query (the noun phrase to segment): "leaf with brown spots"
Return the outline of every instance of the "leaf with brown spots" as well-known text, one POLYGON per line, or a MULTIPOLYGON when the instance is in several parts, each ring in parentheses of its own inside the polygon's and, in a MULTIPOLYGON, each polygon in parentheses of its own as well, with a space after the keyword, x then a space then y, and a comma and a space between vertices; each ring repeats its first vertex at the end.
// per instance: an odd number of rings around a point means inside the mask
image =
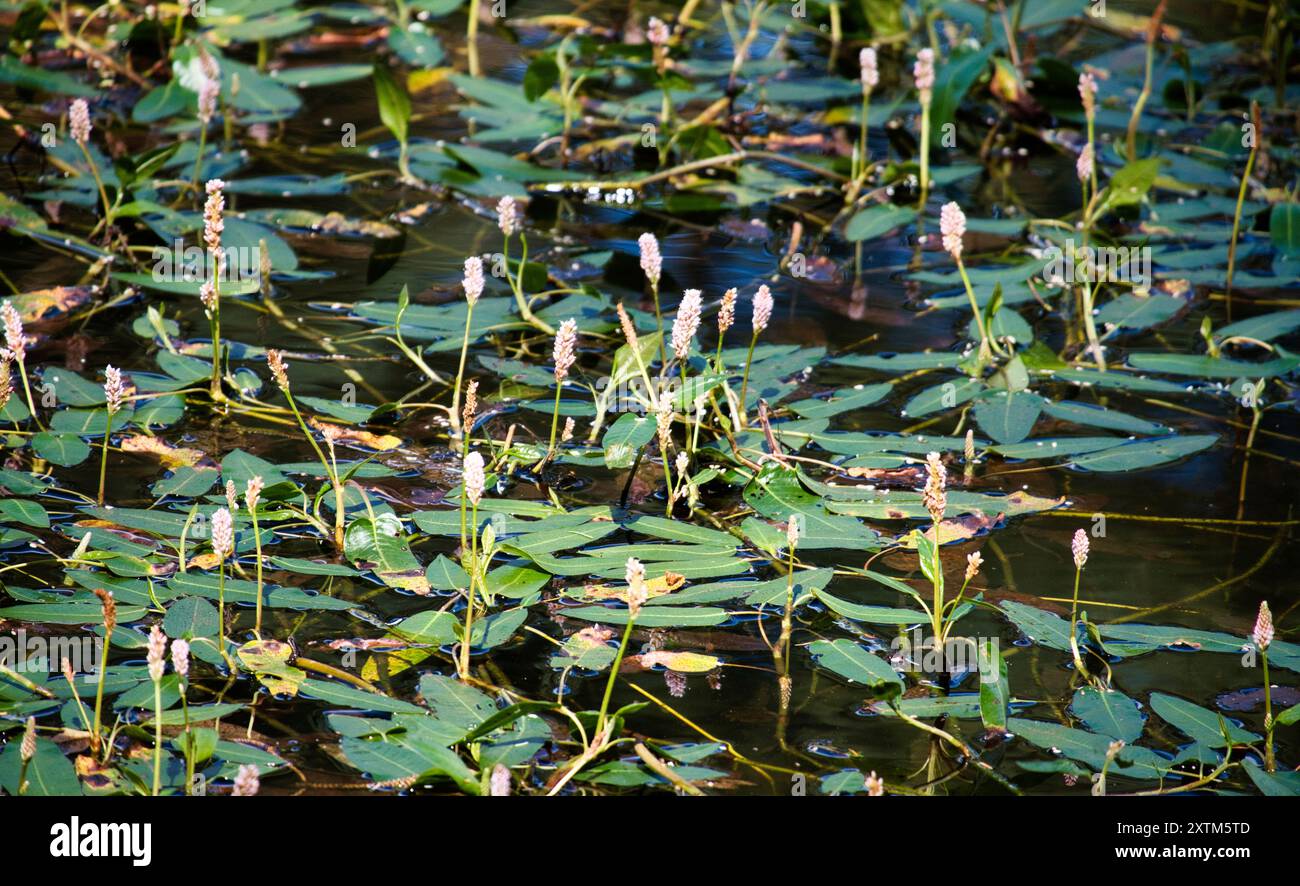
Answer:
POLYGON ((721 660, 715 656, 692 652, 678 651, 654 651, 630 657, 645 669, 660 666, 679 673, 706 673, 720 666, 721 660))
POLYGON ((120 443, 121 451, 153 455, 159 458, 165 466, 172 468, 184 466, 191 467, 216 464, 202 450, 191 448, 177 447, 159 438, 146 435, 132 435, 122 439, 120 443))
POLYGON ((26 325, 39 327, 43 322, 66 316, 92 302, 98 291, 96 286, 60 286, 51 288, 13 295, 8 297, 26 325))
POLYGON ((243 667, 253 673, 264 686, 274 694, 296 695, 299 687, 306 678, 305 672, 288 664, 293 656, 293 649, 289 644, 273 639, 251 641, 240 646, 236 652, 243 667))
MULTIPOLYGON (((666 595, 682 587, 685 583, 685 577, 677 573, 667 572, 663 575, 646 581, 647 599, 666 595)), ((604 584, 590 584, 583 587, 579 595, 583 600, 612 600, 627 601, 627 587, 604 584)))
POLYGON ((402 446, 402 439, 393 435, 377 435, 373 433, 322 421, 312 416, 308 421, 309 425, 322 433, 322 435, 336 443, 341 443, 379 451, 390 451, 402 446))

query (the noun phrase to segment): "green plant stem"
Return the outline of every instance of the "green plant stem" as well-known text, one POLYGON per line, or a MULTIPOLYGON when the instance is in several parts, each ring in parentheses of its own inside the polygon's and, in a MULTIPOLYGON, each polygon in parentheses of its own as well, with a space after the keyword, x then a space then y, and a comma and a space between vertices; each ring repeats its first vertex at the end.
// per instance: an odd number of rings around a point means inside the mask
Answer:
POLYGON ((861 114, 859 140, 859 148, 856 161, 851 176, 860 187, 865 178, 868 166, 867 159, 867 145, 868 121, 871 93, 871 89, 864 85, 862 92, 862 97, 860 109, 861 114))
POLYGON ((336 548, 341 551, 344 546, 343 522, 345 518, 344 499, 343 490, 336 471, 324 454, 302 417, 290 390, 286 388, 285 393, 289 405, 302 431, 315 452, 333 486, 336 501, 335 514, 334 539, 336 548))
POLYGON ((522 320, 548 335, 555 335, 556 331, 553 327, 533 314, 523 293, 523 284, 527 261, 527 239, 521 232, 520 236, 521 248, 521 257, 519 263, 519 271, 516 276, 512 276, 509 271, 509 236, 505 237, 503 247, 503 256, 506 266, 505 273, 510 285, 522 320))
POLYGON ((674 502, 673 495, 674 490, 669 465, 669 456, 667 447, 663 445, 661 440, 661 458, 665 482, 666 505, 665 506, 665 517, 671 520, 674 502))
POLYGON ((222 388, 221 358, 223 351, 220 335, 220 282, 222 262, 220 255, 214 255, 212 268, 213 294, 212 305, 209 312, 212 360, 210 387, 210 395, 214 402, 223 402, 227 399, 222 388))
POLYGON ((667 367, 666 349, 664 339, 664 328, 659 293, 659 286, 658 281, 651 282, 651 288, 656 319, 656 328, 659 334, 658 345, 660 365, 659 376, 663 377, 667 367))
POLYGON ((155 745, 153 751, 153 772, 152 795, 159 796, 161 789, 162 732, 162 721, 163 711, 161 695, 161 679, 154 679, 155 728, 155 745))
MULTIPOLYGON (((1234 213, 1232 233, 1229 244, 1225 291, 1226 299, 1226 315, 1229 322, 1232 317, 1232 290, 1235 267, 1235 261, 1242 211, 1258 149, 1258 144, 1262 134, 1257 130, 1254 134, 1251 148, 1241 180, 1234 213)), ((1254 120, 1258 120, 1257 113, 1254 120)))
POLYGON ((1272 773, 1276 771, 1276 763, 1273 740, 1274 724, 1271 701, 1271 690, 1267 652, 1261 649, 1261 657, 1264 681, 1266 734, 1265 741, 1265 768, 1267 772, 1272 773))
POLYGON ((260 641, 261 633, 263 606, 263 576, 262 545, 260 537, 259 523, 255 509, 250 507, 250 515, 253 523, 256 561, 256 585, 255 634, 260 641))
POLYGON ((97 503, 101 508, 104 504, 105 498, 106 473, 109 439, 111 433, 113 417, 113 410, 107 410, 107 422, 101 448, 101 463, 97 499, 97 503))
POLYGON ((78 142, 82 154, 86 161, 97 187, 105 212, 104 223, 106 239, 113 221, 113 206, 108 199, 105 187, 96 165, 86 145, 78 142))
POLYGON ((180 45, 183 35, 184 7, 177 3, 177 14, 174 21, 174 28, 172 44, 172 49, 180 45))
POLYGON ((1089 348, 1100 372, 1105 372, 1107 367, 1103 355, 1093 315, 1094 299, 1094 290, 1092 282, 1088 282, 1083 289, 1082 308, 1085 331, 1089 342, 1089 348))
POLYGON ((934 628, 933 632, 936 642, 940 642, 943 632, 943 599, 944 593, 943 576, 940 553, 940 523, 936 521, 932 524, 934 533, 932 569, 934 577, 932 581, 933 593, 933 599, 932 616, 934 620, 934 628))
MULTIPOLYGON (((1087 132, 1088 144, 1092 152, 1093 161, 1090 176, 1091 192, 1096 195, 1098 189, 1097 168, 1099 164, 1099 158, 1096 150, 1095 127, 1095 112, 1087 114, 1087 132)), ((1084 206, 1088 205, 1087 191, 1085 191, 1084 206)))
POLYGON ((793 590, 795 569, 795 552, 792 545, 788 551, 787 566, 787 590, 781 625, 781 632, 777 642, 773 648, 774 662, 781 678, 788 678, 790 666, 789 658, 792 635, 792 621, 794 605, 794 594, 793 590))
MULTIPOLYGON (((1151 94, 1155 46, 1158 29, 1158 18, 1148 32, 1145 62, 1144 83, 1141 91, 1134 104, 1127 129, 1126 138, 1127 159, 1129 163, 1135 162, 1137 158, 1136 139, 1140 118, 1145 105, 1149 99, 1151 94)), ((1163 2, 1156 16, 1160 16, 1163 11, 1163 2)))
POLYGON ((475 586, 478 581, 477 526, 477 505, 474 505, 472 519, 473 529, 468 538, 470 546, 468 575, 469 582, 464 633, 460 651, 460 672, 462 681, 468 681, 470 677, 470 657, 472 645, 472 634, 475 586))
POLYGON ((15 363, 17 363, 19 374, 22 380, 24 392, 29 410, 32 418, 38 428, 44 430, 44 426, 40 419, 35 406, 25 367, 25 357, 21 352, 16 355, 15 363))
POLYGON ((468 514, 468 499, 463 480, 461 485, 460 506, 460 551, 465 552, 468 542, 467 534, 468 514))
MULTIPOLYGON (((345 500, 345 492, 342 480, 339 475, 333 443, 327 440, 329 447, 330 464, 329 469, 335 495, 335 531, 340 550, 344 547, 343 542, 345 534, 346 507, 345 500)), ((364 491, 360 491, 368 509, 370 505, 369 500, 365 495, 364 491)))
POLYGON ((188 703, 186 695, 186 681, 182 680, 180 684, 180 699, 182 704, 184 731, 184 752, 186 760, 186 780, 185 791, 187 796, 193 796, 194 771, 196 763, 194 757, 194 737, 190 730, 190 723, 188 713, 188 703))
POLYGON ((553 407, 553 412, 548 447, 545 461, 548 460, 554 453, 557 434, 558 421, 561 397, 563 389, 563 381, 557 378, 556 381, 556 389, 553 407))
POLYGON ((200 185, 202 166, 207 140, 207 123, 200 120, 200 129, 198 147, 194 166, 191 177, 194 190, 197 194, 202 195, 203 191, 200 185))
POLYGON ((473 302, 467 302, 467 313, 464 333, 455 383, 450 418, 450 423, 453 433, 461 432, 461 418, 460 413, 461 393, 466 362, 474 306, 473 302))
POLYGON ((920 155, 920 191, 918 203, 918 209, 923 211, 927 199, 929 178, 928 176, 929 162, 930 124, 930 101, 928 97, 921 102, 922 113, 920 155))
POLYGON ((597 735, 604 733, 607 712, 613 689, 630 637, 634 622, 634 618, 629 610, 627 623, 615 658, 611 666, 610 674, 608 678, 598 716, 597 727, 595 731, 597 735))
POLYGON ((17 794, 21 796, 25 795, 28 784, 26 779, 26 775, 28 770, 30 761, 26 759, 22 759, 20 763, 18 783, 17 794))
POLYGON ((958 255, 956 262, 975 320, 980 337, 980 359, 982 364, 991 358, 994 352, 999 350, 997 345, 992 339, 985 324, 983 315, 978 303, 962 259, 958 255))
POLYGON ((477 40, 478 32, 478 23, 480 7, 480 0, 470 0, 468 12, 466 36, 466 44, 468 71, 471 77, 476 78, 480 77, 480 67, 477 40))
POLYGON ((1077 642, 1077 613, 1078 595, 1082 570, 1076 566, 1073 596, 1072 600, 1070 626, 1070 646, 1073 659, 1076 667, 1085 679, 1092 679, 1082 659, 1077 642))
POLYGON ((969 578, 965 578, 958 594, 954 599, 944 605, 945 619, 944 618, 942 640, 945 645, 952 628, 955 622, 951 621, 947 621, 947 614, 955 613, 957 608, 963 600, 964 594, 969 584, 969 578))
POLYGON ((225 564, 225 558, 223 555, 219 563, 219 639, 222 652, 224 656, 226 644, 225 631, 224 606, 225 564))
POLYGON ((741 429, 748 425, 746 401, 749 376, 753 355, 759 334, 756 330, 752 336, 748 349, 743 372, 742 385, 739 400, 739 422, 741 429))
POLYGON ((112 632, 106 625, 106 630, 99 665, 93 721, 92 736, 92 754, 97 753, 101 745, 100 735, 101 731, 103 698, 108 654, 111 642, 112 632))

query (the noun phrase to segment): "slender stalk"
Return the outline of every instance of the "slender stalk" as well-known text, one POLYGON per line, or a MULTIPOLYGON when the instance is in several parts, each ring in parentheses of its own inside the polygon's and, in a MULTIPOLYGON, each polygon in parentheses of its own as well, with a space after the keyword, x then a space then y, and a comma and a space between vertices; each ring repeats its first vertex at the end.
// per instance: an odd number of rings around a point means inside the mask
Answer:
POLYGON ((100 507, 104 505, 109 438, 111 434, 113 415, 112 410, 107 410, 107 418, 106 427, 102 442, 101 453, 101 459, 97 503, 100 507))
POLYGON ((559 412, 561 396, 563 389, 563 383, 557 380, 553 409, 553 413, 548 446, 546 459, 549 459, 555 451, 555 444, 557 433, 559 412))
POLYGON ((510 284, 521 319, 548 335, 555 335, 555 329, 543 320, 534 315, 523 293, 523 282, 527 259, 527 243, 526 238, 521 232, 520 236, 521 248, 521 255, 518 274, 513 276, 509 273, 509 237, 505 237, 503 247, 503 255, 506 265, 506 277, 510 284))
POLYGON ((943 624, 942 640, 945 645, 949 635, 955 622, 946 620, 948 615, 955 612, 957 608, 963 600, 964 594, 969 584, 970 578, 965 578, 958 594, 953 600, 945 604, 944 608, 945 616, 943 624))
POLYGON ((1089 348, 1100 371, 1104 373, 1107 369, 1096 328, 1094 316, 1094 283, 1089 281, 1082 290, 1082 308, 1085 331, 1089 342, 1089 348))
POLYGON ((96 184, 104 209, 105 214, 103 222, 107 239, 113 219, 113 206, 108 199, 105 187, 96 165, 92 158, 86 145, 78 142, 79 147, 85 159, 96 184))
POLYGON ((467 602, 464 633, 460 650, 460 673, 462 681, 468 681, 470 677, 470 656, 472 645, 473 612, 475 603, 474 592, 478 582, 477 525, 477 508, 475 504, 472 517, 473 531, 469 533, 469 542, 470 546, 468 575, 470 581, 467 593, 467 602))
POLYGON ((994 352, 1001 353, 1000 349, 989 334, 983 315, 978 303, 962 259, 958 255, 956 262, 975 320, 980 337, 980 364, 987 362, 992 356, 994 352))
POLYGON ((1090 679, 1090 675, 1082 659, 1077 642, 1077 615, 1078 595, 1082 570, 1076 567, 1076 571, 1072 601, 1070 625, 1070 647, 1075 666, 1086 679, 1090 679))
POLYGON ((1266 737, 1265 741, 1265 767, 1267 772, 1271 773, 1276 770, 1276 763, 1273 740, 1274 727, 1275 725, 1272 713, 1271 696, 1271 687, 1270 683, 1267 651, 1261 651, 1261 657, 1264 681, 1266 737))
POLYGON ((1166 5, 1165 0, 1161 1, 1151 17, 1147 33, 1144 81, 1142 89, 1133 107, 1128 125, 1126 141, 1128 162, 1133 163, 1137 158, 1136 139, 1140 118, 1144 108, 1151 95, 1155 47, 1166 5))
POLYGON ((923 210, 927 199, 929 179, 928 175, 929 163, 930 119, 930 101, 922 101, 922 110, 920 156, 920 193, 917 208, 923 210))
POLYGON ((932 569, 934 577, 932 581, 933 595, 933 604, 931 613, 934 620, 934 627, 933 634, 937 643, 943 635, 943 624, 944 620, 943 605, 944 590, 943 583, 943 575, 940 554, 940 522, 932 523, 934 535, 933 548, 932 569))
MULTIPOLYGON (((1088 145, 1092 152, 1093 162, 1090 177, 1091 192, 1095 195, 1098 189, 1097 168, 1100 163, 1096 149, 1095 128, 1095 114, 1087 114, 1087 129, 1088 145)), ((1089 201, 1085 189, 1084 206, 1088 205, 1089 201)), ((1085 227, 1085 238, 1087 229, 1085 227)))
POLYGON ((78 713, 84 727, 87 732, 93 732, 90 718, 86 711, 85 707, 76 688, 75 682, 75 678, 67 659, 63 659, 64 666, 63 675, 71 691, 78 710, 78 713))
POLYGON ((670 472, 668 451, 666 447, 661 447, 661 457, 665 483, 666 504, 665 507, 665 517, 671 520, 674 505, 673 484, 670 472))
POLYGON ((634 618, 629 610, 627 623, 615 658, 612 664, 599 711, 596 731, 598 735, 604 732, 607 712, 613 689, 630 637, 634 622, 634 618))
POLYGON ((831 45, 827 65, 827 71, 834 71, 839 48, 842 40, 842 25, 840 8, 838 3, 833 2, 829 6, 831 33, 831 45))
POLYGON ((477 41, 480 0, 470 0, 468 15, 466 35, 466 43, 468 70, 471 77, 478 78, 480 74, 480 66, 477 41))
POLYGON ((255 508, 250 508, 250 515, 252 519, 256 561, 256 598, 255 635, 261 640, 261 632, 263 605, 263 576, 262 545, 260 537, 259 523, 255 508))
POLYGON ((222 402, 226 400, 222 386, 221 359, 223 351, 220 335, 220 280, 222 263, 219 256, 214 256, 212 276, 213 288, 212 304, 209 311, 212 363, 210 385, 210 395, 215 402, 222 402))
POLYGON ((747 425, 747 415, 746 400, 750 368, 759 333, 756 331, 752 336, 748 349, 744 367, 742 385, 739 400, 739 423, 742 428, 747 425))
POLYGON ((21 796, 25 795, 28 785, 26 777, 30 761, 27 759, 21 759, 19 773, 17 794, 21 796))
POLYGON ((186 783, 185 787, 186 795, 193 795, 194 773, 196 763, 194 751, 194 737, 191 731, 188 713, 188 702, 186 696, 186 681, 182 680, 180 684, 180 691, 182 706, 184 726, 184 750, 186 761, 186 783))
POLYGON ((219 587, 218 591, 219 607, 219 639, 223 655, 224 655, 226 647, 224 609, 225 562, 224 556, 219 563, 219 587))
POLYGON ((336 549, 343 550, 343 523, 345 516, 343 489, 335 469, 327 459, 303 419, 290 390, 286 388, 284 392, 288 403, 302 431, 314 450, 326 473, 333 486, 336 501, 335 516, 334 538, 336 549))
MULTIPOLYGON (((329 469, 335 495, 335 530, 336 542, 340 550, 343 548, 343 540, 345 533, 346 507, 345 498, 345 491, 338 470, 334 445, 332 440, 327 438, 330 462, 329 469)), ((363 498, 369 508, 369 502, 363 493, 363 498)))
POLYGON ((651 282, 651 288, 656 319, 656 326, 659 336, 658 343, 660 366, 659 374, 661 379, 667 366, 666 350, 664 340, 664 328, 659 293, 659 282, 651 282))
POLYGON ((1257 103, 1252 102, 1251 110, 1254 129, 1250 152, 1241 180, 1234 214, 1232 234, 1229 244, 1228 264, 1225 289, 1226 301, 1226 314, 1229 321, 1232 317, 1232 289, 1235 266, 1235 260, 1242 212, 1262 133, 1260 129, 1261 120, 1257 103))
POLYGON ((193 187, 198 194, 202 195, 203 191, 200 182, 202 167, 207 140, 207 124, 201 121, 197 154, 191 178, 193 187))
POLYGON ((99 672, 97 676, 97 683, 92 734, 92 749, 97 750, 100 744, 100 735, 102 719, 102 709, 105 679, 105 675, 107 668, 108 651, 111 643, 112 629, 106 625, 106 629, 103 650, 99 664, 99 672))
POLYGON ((450 422, 453 433, 460 433, 460 414, 461 391, 466 363, 474 303, 467 301, 467 315, 454 390, 452 407, 450 415, 450 422))
POLYGON ((155 730, 155 743, 153 751, 153 772, 152 795, 159 796, 161 789, 162 732, 162 720, 163 710, 161 694, 161 679, 154 679, 155 730))
POLYGON ((185 7, 178 3, 177 8, 177 14, 174 21, 174 30, 172 44, 172 49, 180 45, 183 35, 184 11, 185 7))
POLYGON ((866 176, 867 162, 867 145, 868 121, 871 93, 871 88, 864 85, 862 92, 860 129, 858 151, 851 177, 859 184, 859 189, 866 176))
POLYGON ((17 363, 19 376, 22 380, 24 392, 29 411, 33 420, 38 428, 45 429, 36 410, 25 368, 25 355, 20 351, 16 354, 15 362, 17 363))
POLYGON ((794 605, 794 596, 793 589, 795 569, 794 570, 795 552, 792 544, 788 549, 787 571, 787 590, 781 625, 781 632, 777 642, 773 647, 773 653, 774 663, 781 678, 788 679, 789 673, 789 658, 792 633, 792 620, 794 605))

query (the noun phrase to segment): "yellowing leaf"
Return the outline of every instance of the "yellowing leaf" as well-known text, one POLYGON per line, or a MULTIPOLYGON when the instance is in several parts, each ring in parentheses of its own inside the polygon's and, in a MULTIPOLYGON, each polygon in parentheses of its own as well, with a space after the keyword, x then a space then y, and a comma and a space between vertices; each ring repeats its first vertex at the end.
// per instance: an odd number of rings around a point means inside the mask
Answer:
POLYGON ((272 639, 250 641, 240 646, 237 651, 241 664, 256 675, 259 681, 272 693, 296 695, 299 687, 306 678, 306 672, 288 665, 294 650, 286 643, 272 639))
POLYGON ((377 435, 370 432, 349 428, 336 424, 321 421, 314 416, 308 419, 309 425, 318 430, 327 438, 337 443, 346 443, 380 451, 386 451, 398 448, 402 445, 402 439, 392 435, 377 435))
POLYGON ((177 447, 159 438, 146 435, 134 435, 123 438, 120 443, 122 451, 154 455, 159 457, 164 465, 172 468, 182 466, 193 467, 208 459, 207 454, 198 449, 177 447))
POLYGON ((711 671, 720 666, 721 660, 715 656, 692 652, 657 651, 642 654, 636 657, 644 667, 649 668, 657 666, 664 666, 670 670, 682 673, 703 673, 711 671))
MULTIPOLYGON (((667 572, 663 575, 646 581, 647 598, 653 598, 666 595, 682 587, 685 582, 684 576, 671 572, 667 572)), ((611 599, 627 602, 627 586, 613 586, 606 584, 588 584, 581 590, 581 597, 588 600, 606 600, 611 599)))

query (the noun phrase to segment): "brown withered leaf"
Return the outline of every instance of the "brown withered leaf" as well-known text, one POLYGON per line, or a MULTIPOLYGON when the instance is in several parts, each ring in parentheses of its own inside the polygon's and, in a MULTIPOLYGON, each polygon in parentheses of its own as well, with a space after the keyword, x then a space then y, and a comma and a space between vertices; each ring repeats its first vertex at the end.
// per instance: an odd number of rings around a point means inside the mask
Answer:
POLYGON ((379 435, 369 432, 322 421, 314 417, 308 418, 308 424, 336 443, 342 443, 379 451, 389 451, 401 447, 403 440, 393 435, 379 435))
MULTIPOLYGON (((653 598, 666 595, 682 587, 685 582, 684 576, 671 572, 667 572, 662 576, 646 580, 647 598, 653 598)), ((617 600, 626 602, 628 588, 624 586, 613 586, 606 584, 588 584, 583 587, 580 593, 581 598, 587 600, 617 600)))
MULTIPOLYGON (((939 541, 942 546, 952 542, 970 539, 980 532, 991 528, 1001 522, 1005 515, 1001 513, 991 519, 980 511, 956 518, 943 520, 939 525, 939 541)), ((910 532, 896 539, 897 543, 906 548, 915 549, 915 541, 910 532)), ((930 527, 924 530, 926 536, 932 540, 934 539, 934 528, 930 527)))
POLYGON ((112 534, 126 541, 156 549, 158 545, 157 540, 149 536, 124 529, 111 521, 95 519, 77 520, 73 525, 81 528, 92 529, 100 529, 112 534))
POLYGON ((372 651, 398 650, 408 648, 412 644, 394 637, 386 637, 384 638, 369 639, 357 638, 332 640, 318 644, 327 648, 343 652, 351 650, 372 651))
POLYGON ((159 458, 165 466, 172 468, 183 466, 192 467, 203 465, 215 466, 215 462, 202 450, 175 446, 160 438, 140 434, 126 437, 121 440, 120 444, 123 451, 153 455, 159 458))
POLYGON ((217 568, 220 562, 220 558, 214 552, 207 552, 193 557, 187 561, 187 569, 192 569, 206 571, 217 568))
POLYGON ((98 288, 93 286, 61 286, 8 296, 8 299, 19 312, 24 324, 31 326, 39 326, 41 322, 70 314, 90 303, 98 292, 98 288))

